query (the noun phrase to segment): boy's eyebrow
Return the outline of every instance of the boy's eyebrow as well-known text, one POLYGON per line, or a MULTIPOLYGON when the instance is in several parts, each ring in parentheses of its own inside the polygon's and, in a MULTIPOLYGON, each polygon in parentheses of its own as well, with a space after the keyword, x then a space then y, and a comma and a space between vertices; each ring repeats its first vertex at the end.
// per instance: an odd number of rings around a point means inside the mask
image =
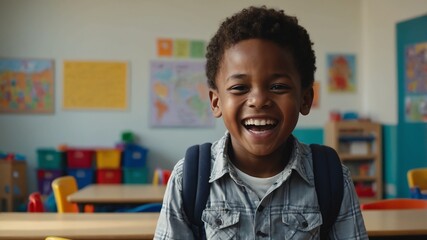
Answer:
POLYGON ((225 79, 228 80, 226 81, 233 79, 242 79, 246 77, 247 75, 248 74, 240 73, 235 73, 237 74, 233 74, 225 79))
MULTIPOLYGON (((227 81, 233 79, 243 79, 248 76, 246 75, 248 74, 240 73, 235 73, 237 74, 233 74, 226 78, 227 81)), ((272 79, 281 78, 279 77, 284 77, 288 79, 292 79, 291 75, 290 75, 286 73, 274 73, 269 77, 272 79)))
POLYGON ((276 73, 272 74, 273 79, 274 78, 283 77, 290 79, 292 79, 291 75, 290 75, 286 73, 276 73))

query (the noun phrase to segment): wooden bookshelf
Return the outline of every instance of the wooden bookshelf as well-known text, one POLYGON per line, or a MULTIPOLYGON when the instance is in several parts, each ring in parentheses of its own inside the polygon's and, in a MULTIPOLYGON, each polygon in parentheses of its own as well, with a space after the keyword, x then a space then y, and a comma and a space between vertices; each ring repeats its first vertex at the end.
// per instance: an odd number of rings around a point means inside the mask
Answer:
POLYGON ((324 136, 325 144, 335 149, 338 153, 343 164, 349 168, 351 173, 352 178, 361 203, 382 199, 383 192, 382 155, 382 129, 380 124, 374 122, 362 121, 338 121, 334 122, 328 122, 325 126, 325 131, 324 136))

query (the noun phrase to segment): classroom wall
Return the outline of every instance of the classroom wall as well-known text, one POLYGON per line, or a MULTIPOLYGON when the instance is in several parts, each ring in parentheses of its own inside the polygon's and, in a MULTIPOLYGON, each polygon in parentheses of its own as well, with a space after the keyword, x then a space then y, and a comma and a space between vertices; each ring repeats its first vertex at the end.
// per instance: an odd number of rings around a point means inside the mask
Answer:
POLYGON ((371 116, 381 122, 388 125, 396 125, 398 120, 397 95, 396 38, 396 24, 401 21, 417 17, 427 13, 427 1, 423 0, 410 0, 406 1, 398 0, 362 0, 362 23, 363 27, 362 36, 362 77, 364 83, 362 89, 363 93, 362 104, 365 113, 371 116))
POLYGON ((363 34, 363 62, 364 66, 363 77, 366 83, 363 90, 366 97, 362 99, 365 111, 384 124, 384 162, 383 166, 385 187, 385 198, 402 197, 409 197, 409 191, 406 174, 408 169, 426 166, 427 161, 426 157, 427 133, 425 123, 411 124, 411 130, 401 127, 407 124, 403 121, 399 121, 398 101, 404 101, 398 97, 397 60, 397 50, 396 43, 397 39, 396 30, 397 23, 418 17, 427 13, 427 1, 419 0, 402 1, 398 0, 364 0, 362 4, 363 34))
MULTIPOLYGON (((227 16, 252 4, 284 8, 287 13, 298 16, 301 22, 310 32, 318 58, 318 70, 316 76, 320 82, 324 82, 326 77, 325 64, 326 53, 332 52, 361 53, 361 2, 336 0, 322 1, 221 1, 165 0, 161 1, 103 0, 67 0, 63 1, 47 0, 28 1, 0 0, 0 29, 1 35, 0 56, 5 57, 32 58, 50 58, 55 60, 55 114, 0 114, 0 150, 20 153, 27 156, 29 165, 30 190, 35 188, 36 149, 42 147, 55 147, 61 144, 86 147, 99 146, 112 146, 119 141, 121 132, 128 130, 132 131, 140 137, 141 143, 150 149, 148 160, 150 168, 159 167, 171 168, 183 155, 185 150, 189 145, 217 139, 222 136, 225 130, 221 120, 217 121, 215 127, 206 129, 176 128, 150 128, 148 124, 149 114, 149 61, 157 58, 155 50, 156 38, 163 37, 209 40, 221 21, 227 16), (83 111, 62 109, 62 64, 63 60, 113 60, 128 61, 130 67, 129 82, 129 108, 125 111, 83 111)), ((311 115, 302 118, 299 127, 321 128, 327 119, 329 109, 345 109, 360 110, 360 92, 344 96, 327 96, 327 92, 322 87, 321 107, 312 111, 311 115)))
POLYGON ((214 128, 203 129, 179 128, 150 128, 148 123, 149 117, 149 61, 157 58, 155 49, 156 39, 162 37, 209 40, 223 19, 244 7, 263 4, 284 9, 288 14, 296 15, 310 33, 317 56, 317 67, 316 78, 321 84, 320 108, 311 110, 310 115, 301 117, 296 135, 307 142, 322 142, 322 129, 331 110, 356 111, 363 115, 385 123, 395 124, 397 120, 394 32, 395 21, 415 16, 427 7, 427 2, 411 0, 402 5, 402 1, 392 0, 359 1, 347 0, 306 1, 285 0, 265 1, 224 1, 167 0, 151 1, 123 0, 65 0, 61 1, 49 0, 0 0, 0 57, 37 58, 55 59, 55 114, 0 114, 0 150, 21 153, 27 156, 29 166, 30 190, 35 190, 36 149, 40 147, 53 147, 63 144, 74 146, 114 146, 123 131, 130 130, 138 135, 142 143, 150 150, 148 160, 151 169, 158 167, 170 168, 182 157, 186 147, 192 144, 215 140, 222 136, 225 130, 221 120, 217 120, 214 128), (62 64, 63 60, 116 60, 129 62, 129 108, 124 111, 104 111, 62 110, 62 64), (351 53, 357 55, 357 80, 360 87, 354 94, 329 94, 326 89, 326 53, 351 53))

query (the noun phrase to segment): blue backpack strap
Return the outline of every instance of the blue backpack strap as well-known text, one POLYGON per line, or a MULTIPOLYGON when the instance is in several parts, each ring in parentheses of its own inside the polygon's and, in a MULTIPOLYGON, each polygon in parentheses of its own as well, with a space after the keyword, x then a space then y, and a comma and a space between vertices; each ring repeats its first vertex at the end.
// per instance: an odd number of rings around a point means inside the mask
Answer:
POLYGON ((330 231, 339 213, 343 197, 344 185, 342 166, 338 155, 335 150, 327 146, 315 144, 310 145, 312 151, 313 163, 313 168, 316 192, 320 209, 322 215, 323 223, 320 230, 320 239, 327 239, 330 231))
POLYGON ((188 148, 185 155, 183 170, 183 197, 184 210, 190 222, 195 239, 204 239, 205 234, 203 221, 201 220, 201 216, 206 204, 210 191, 210 185, 209 180, 211 169, 211 143, 205 143, 201 145, 195 145, 188 148))

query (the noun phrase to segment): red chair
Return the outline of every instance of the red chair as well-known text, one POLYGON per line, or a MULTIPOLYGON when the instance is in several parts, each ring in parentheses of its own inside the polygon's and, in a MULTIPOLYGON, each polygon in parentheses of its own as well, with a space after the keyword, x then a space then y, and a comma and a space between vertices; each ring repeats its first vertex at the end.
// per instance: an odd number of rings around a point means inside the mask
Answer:
POLYGON ((27 212, 45 212, 44 206, 42 200, 41 201, 41 196, 39 192, 34 192, 29 195, 29 201, 27 207, 27 212))
POLYGON ((166 185, 167 184, 171 174, 171 170, 164 170, 166 169, 162 170, 162 176, 163 174, 162 182, 163 180, 163 185, 166 185))
POLYGON ((427 209, 427 200, 417 199, 397 198, 399 199, 388 199, 362 204, 361 205, 361 209, 364 210, 381 210, 392 209, 396 210, 401 209, 427 209))

